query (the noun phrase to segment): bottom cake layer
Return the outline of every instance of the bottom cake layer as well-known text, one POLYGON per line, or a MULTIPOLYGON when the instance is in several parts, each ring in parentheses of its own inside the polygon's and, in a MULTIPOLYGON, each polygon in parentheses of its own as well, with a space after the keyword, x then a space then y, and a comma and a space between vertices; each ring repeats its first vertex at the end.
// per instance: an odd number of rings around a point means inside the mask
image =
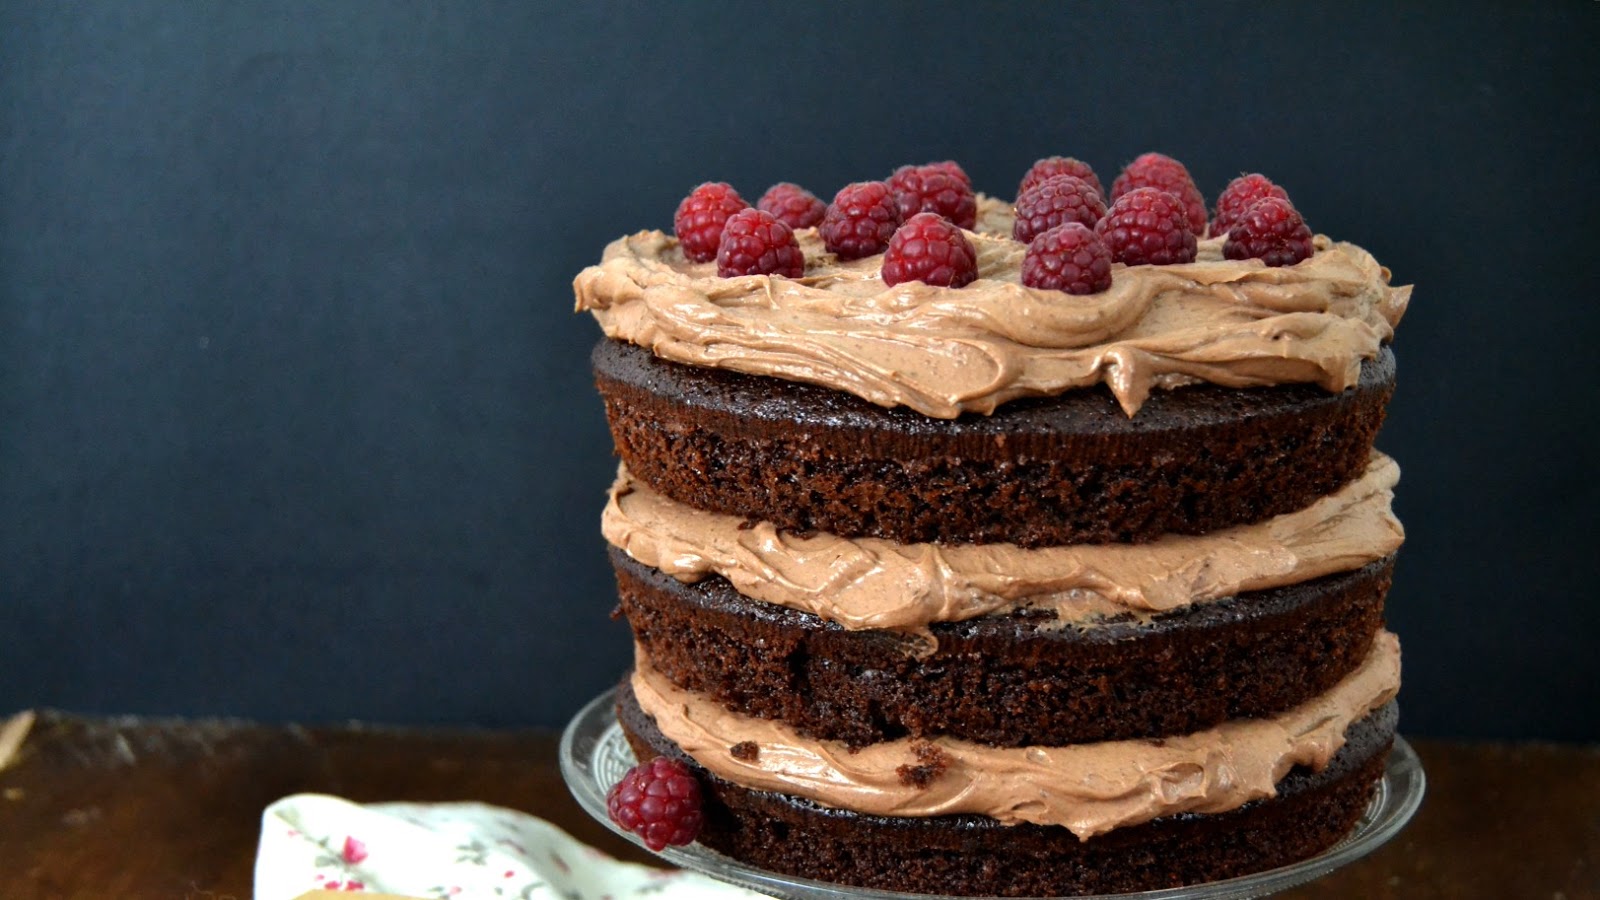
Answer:
POLYGON ((1320 773, 1297 767, 1277 783, 1277 796, 1249 802, 1227 813, 1171 815, 1081 841, 1064 827, 1025 824, 1005 825, 984 816, 959 815, 913 818, 858 814, 779 793, 744 788, 707 772, 661 733, 625 681, 619 693, 617 713, 629 743, 641 761, 663 755, 686 762, 706 787, 706 815, 701 844, 751 865, 800 877, 877 889, 958 895, 1035 896, 1129 892, 1213 881, 1278 867, 1314 855, 1335 843, 1355 826, 1382 774, 1399 716, 1392 701, 1349 726, 1344 746, 1320 773))

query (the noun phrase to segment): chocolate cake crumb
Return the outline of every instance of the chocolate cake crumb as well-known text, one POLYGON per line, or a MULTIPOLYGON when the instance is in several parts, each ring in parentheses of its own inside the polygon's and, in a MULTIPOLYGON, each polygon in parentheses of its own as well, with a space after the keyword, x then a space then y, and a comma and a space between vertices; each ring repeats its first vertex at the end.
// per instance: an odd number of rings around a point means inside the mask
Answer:
POLYGON ((754 741, 743 741, 732 745, 730 752, 732 756, 743 761, 750 762, 754 762, 759 757, 759 747, 754 741))
POLYGON ((1329 689, 1362 661, 1383 621, 1383 600, 1390 583, 1394 558, 1291 586, 1250 592, 1159 616, 1147 626, 1129 621, 1080 633, 1071 629, 1042 629, 1029 619, 986 618, 932 625, 933 654, 907 653, 906 636, 848 630, 813 615, 745 598, 719 575, 689 585, 633 560, 614 547, 608 549, 626 616, 656 669, 680 687, 708 695, 739 715, 784 721, 812 737, 859 747, 897 738, 942 735, 1000 746, 1055 745, 1188 734, 1230 719, 1275 715, 1329 689))
POLYGON ((902 785, 924 789, 948 769, 949 761, 940 748, 926 740, 918 740, 911 743, 911 748, 920 765, 905 764, 898 767, 896 771, 902 785))
POLYGON ((1166 533, 1200 534, 1300 509, 1356 478, 1365 468, 1395 380, 1394 356, 1386 349, 1363 365, 1359 384, 1336 394, 1310 383, 1241 389, 1202 384, 1155 392, 1136 417, 1128 418, 1104 386, 1009 402, 990 415, 936 421, 903 408, 883 408, 846 393, 797 382, 669 362, 631 344, 603 338, 591 358, 616 450, 634 478, 666 497, 707 512, 761 520, 785 532, 879 537, 899 542, 1013 543, 1026 547, 1154 540, 1166 533))
POLYGON ((1344 746, 1320 773, 1296 766, 1278 782, 1276 793, 1225 813, 1172 815, 1081 841, 1061 826, 1007 825, 983 816, 961 815, 909 818, 852 813, 781 794, 741 787, 705 772, 662 734, 654 721, 640 709, 626 680, 619 691, 617 715, 631 748, 641 761, 663 755, 685 762, 703 783, 707 813, 699 840, 703 846, 751 865, 793 875, 883 890, 960 895, 1032 897, 1132 892, 1212 881, 1277 867, 1315 854, 1338 842, 1360 819, 1384 770, 1399 713, 1393 701, 1348 728, 1344 746))

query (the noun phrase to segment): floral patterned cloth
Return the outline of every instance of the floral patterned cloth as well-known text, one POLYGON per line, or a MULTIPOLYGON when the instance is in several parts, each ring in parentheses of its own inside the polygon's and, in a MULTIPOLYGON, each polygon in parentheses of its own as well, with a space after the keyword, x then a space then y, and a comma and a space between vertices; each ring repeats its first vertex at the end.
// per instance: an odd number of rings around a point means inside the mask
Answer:
POLYGON ((312 890, 389 893, 432 900, 622 900, 636 897, 741 900, 763 896, 689 872, 665 871, 620 861, 583 844, 548 822, 517 812, 475 803, 358 805, 335 797, 305 794, 282 799, 266 809, 256 863, 254 893, 256 900, 293 900, 312 890))

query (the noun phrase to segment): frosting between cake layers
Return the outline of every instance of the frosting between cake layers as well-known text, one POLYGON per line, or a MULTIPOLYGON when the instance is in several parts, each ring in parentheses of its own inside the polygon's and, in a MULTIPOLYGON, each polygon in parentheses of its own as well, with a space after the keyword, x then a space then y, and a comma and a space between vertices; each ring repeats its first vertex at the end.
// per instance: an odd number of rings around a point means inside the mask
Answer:
POLYGON ((1212 729, 1164 739, 1127 740, 1049 747, 999 748, 948 738, 931 738, 932 754, 912 738, 885 742, 852 751, 842 742, 808 740, 782 722, 739 716, 710 700, 677 687, 653 669, 640 648, 631 684, 640 707, 653 717, 661 733, 713 774, 744 787, 802 796, 826 805, 867 814, 921 817, 973 812, 1006 822, 1064 826, 1083 840, 1114 829, 1181 812, 1221 813, 1275 793, 1275 784, 1298 764, 1320 771, 1343 745, 1348 726, 1393 698, 1399 686, 1400 650, 1396 635, 1381 631, 1363 664, 1325 694, 1272 718, 1232 720, 1212 729), (922 787, 900 775, 901 768, 923 766, 930 757, 941 761, 944 769, 922 787), (733 756, 731 746, 752 741, 758 752, 733 756))
POLYGON ((812 613, 849 629, 887 629, 928 637, 928 624, 1004 613, 1023 607, 1053 610, 1063 623, 1083 624, 1122 614, 1153 615, 1243 592, 1277 587, 1359 567, 1393 553, 1403 541, 1404 531, 1390 508, 1400 469, 1390 457, 1374 453, 1363 475, 1306 508, 1257 523, 1194 536, 1170 534, 1148 544, 1079 545, 1026 549, 1010 544, 901 544, 880 538, 847 538, 825 533, 801 536, 738 517, 699 510, 658 494, 620 468, 601 521, 605 539, 635 560, 687 583, 720 574, 743 596, 812 613))
POLYGON ((1019 273, 1026 246, 1010 239, 1010 208, 991 197, 980 198, 980 233, 967 233, 977 253, 979 280, 959 290, 913 282, 887 287, 879 275, 881 255, 845 262, 827 252, 815 227, 795 232, 808 264, 801 279, 760 275, 719 278, 714 263, 689 263, 671 235, 646 230, 610 243, 599 265, 587 267, 574 280, 577 310, 591 310, 607 336, 641 345, 668 360, 816 384, 851 393, 884 407, 906 406, 932 417, 953 418, 965 412, 989 413, 1011 398, 1048 395, 1105 382, 1131 417, 1154 389, 1205 381, 1234 388, 1311 382, 1335 392, 1357 384, 1361 360, 1374 357, 1403 315, 1412 288, 1389 286, 1390 273, 1362 248, 1318 235, 1311 259, 1274 269, 1254 260, 1225 260, 1220 237, 1201 241, 1195 263, 1159 266, 1114 266, 1111 289, 1083 297, 1022 286, 1019 273))

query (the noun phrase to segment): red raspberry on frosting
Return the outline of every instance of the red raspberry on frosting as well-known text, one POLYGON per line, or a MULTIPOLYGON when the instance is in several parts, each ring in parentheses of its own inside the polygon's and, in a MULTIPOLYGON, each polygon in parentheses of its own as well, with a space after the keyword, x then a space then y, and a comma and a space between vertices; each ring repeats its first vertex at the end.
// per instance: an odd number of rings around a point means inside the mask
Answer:
POLYGON ((659 852, 669 845, 687 845, 697 838, 703 823, 701 786, 686 765, 678 760, 658 757, 628 771, 607 793, 607 808, 610 818, 627 830, 641 836, 650 849, 659 852))
POLYGON ((920 281, 930 285, 961 288, 977 278, 976 254, 972 245, 960 228, 936 213, 924 212, 912 216, 894 234, 885 252, 881 274, 885 283, 892 286, 910 281, 920 281))
POLYGON ((1218 197, 1215 214, 1210 227, 1211 236, 1224 236, 1254 203, 1271 196, 1288 201, 1287 192, 1260 173, 1251 173, 1233 179, 1218 197))
POLYGON ((1086 180, 1070 175, 1058 175, 1041 182, 1019 196, 1015 205, 1015 219, 1012 236, 1017 241, 1027 243, 1043 232, 1069 221, 1075 221, 1092 228, 1106 212, 1106 208, 1098 192, 1086 180))
POLYGON ((1231 228, 1223 248, 1224 256, 1229 259, 1259 258, 1268 266, 1293 265, 1312 256, 1314 251, 1311 229, 1286 198, 1269 197, 1254 203, 1231 228))
POLYGON ((826 211, 826 204, 809 191, 793 183, 781 182, 772 186, 758 201, 757 208, 768 212, 793 229, 816 226, 821 222, 826 211))
POLYGON ((746 209, 736 213, 728 219, 722 233, 717 254, 718 276, 725 277, 758 274, 777 275, 796 278, 803 276, 805 265, 804 256, 790 227, 768 212, 757 209, 746 209))
POLYGON ((1194 260, 1197 250, 1196 237, 1188 226, 1184 204, 1169 192, 1152 187, 1142 187, 1131 190, 1116 199, 1095 228, 1116 261, 1129 265, 1186 263, 1194 260))
POLYGON ((898 205, 903 220, 921 212, 932 212, 944 216, 962 228, 973 229, 976 223, 976 200, 969 181, 965 180, 965 173, 954 174, 949 167, 953 163, 937 163, 921 166, 902 166, 886 181, 898 205))
POLYGON ((708 182, 697 187, 679 203, 674 218, 674 229, 685 256, 693 262, 706 262, 716 257, 723 227, 730 216, 741 210, 749 208, 749 204, 729 185, 723 182, 708 182))
POLYGON ((858 182, 842 188, 827 209, 819 229, 826 248, 843 260, 853 260, 882 252, 901 223, 899 209, 887 185, 882 182, 858 182))
POLYGON ((1112 284, 1111 266, 1113 262, 1111 252, 1096 233, 1080 222, 1068 222, 1052 228, 1036 236, 1025 253, 1021 273, 1021 282, 1029 287, 1064 291, 1073 294, 1090 294, 1107 290, 1112 284))
POLYGON ((1100 181, 1091 167, 1086 163, 1071 157, 1052 156, 1037 160, 1023 177, 1015 195, 1019 198, 1031 188, 1050 178, 1060 175, 1072 175, 1082 179, 1091 185, 1104 201, 1106 194, 1100 181))
POLYGON ((1185 166, 1177 160, 1159 153, 1145 153, 1130 163, 1113 183, 1111 197, 1113 202, 1127 192, 1142 187, 1154 187, 1171 193, 1180 200, 1185 208, 1187 226, 1197 236, 1206 233, 1207 215, 1205 201, 1185 166))

